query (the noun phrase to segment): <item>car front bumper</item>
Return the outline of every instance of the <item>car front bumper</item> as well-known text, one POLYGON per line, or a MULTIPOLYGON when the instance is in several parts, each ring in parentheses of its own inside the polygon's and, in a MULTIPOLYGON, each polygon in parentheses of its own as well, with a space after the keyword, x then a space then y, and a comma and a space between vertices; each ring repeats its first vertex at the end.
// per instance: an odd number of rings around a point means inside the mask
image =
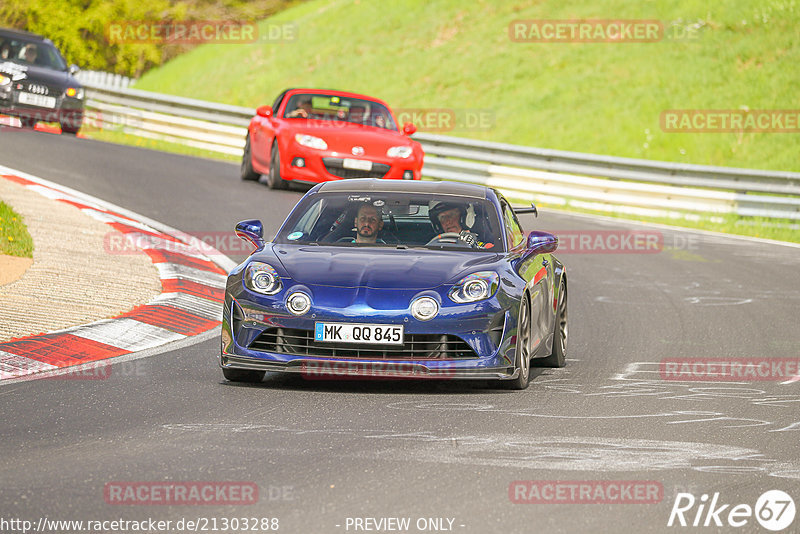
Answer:
POLYGON ((4 91, 0 87, 0 114, 49 122, 69 123, 79 126, 82 122, 84 115, 84 101, 72 98, 56 97, 56 106, 53 108, 19 104, 16 91, 9 90, 4 91))
POLYGON ((477 379, 515 379, 516 314, 493 299, 443 312, 441 317, 428 322, 417 321, 404 309, 366 309, 360 304, 357 315, 346 310, 316 307, 304 317, 297 317, 248 297, 246 290, 234 296, 226 295, 223 317, 219 364, 222 368, 298 373, 308 378, 331 378, 347 376, 394 378, 477 379), (401 354, 405 348, 397 349, 390 345, 372 345, 366 350, 363 345, 339 346, 334 351, 315 342, 298 342, 291 332, 313 332, 315 322, 342 322, 384 324, 403 324, 407 342, 414 347, 413 337, 438 336, 447 338, 428 353, 433 357, 420 358, 417 354, 401 354), (273 339, 285 334, 284 346, 291 350, 275 350, 280 345, 264 342, 265 337, 273 339), (375 355, 384 348, 384 356, 375 355), (448 352, 455 345, 459 349, 448 352))
POLYGON ((327 181, 355 178, 410 179, 421 180, 421 162, 414 157, 406 158, 391 158, 383 156, 354 156, 344 153, 326 150, 317 150, 301 146, 294 143, 289 150, 281 153, 281 176, 285 179, 316 183, 327 181), (371 162, 372 169, 368 170, 350 169, 345 166, 344 159, 371 162))

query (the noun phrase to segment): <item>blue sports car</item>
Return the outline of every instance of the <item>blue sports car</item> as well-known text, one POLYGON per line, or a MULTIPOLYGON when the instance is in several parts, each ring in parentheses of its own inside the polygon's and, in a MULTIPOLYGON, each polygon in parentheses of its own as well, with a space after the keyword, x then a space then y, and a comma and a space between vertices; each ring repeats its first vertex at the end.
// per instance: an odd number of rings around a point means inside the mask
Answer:
MULTIPOLYGON (((482 186, 452 182, 408 182, 367 179, 352 179, 318 184, 298 202, 272 241, 264 242, 260 220, 238 222, 235 233, 257 247, 253 254, 231 272, 227 281, 222 328, 220 365, 226 380, 248 382, 261 381, 266 371, 296 372, 313 379, 345 376, 403 378, 495 379, 514 390, 528 387, 531 363, 553 367, 564 367, 567 344, 567 279, 565 266, 552 255, 558 244, 556 236, 536 230, 525 235, 514 210, 498 191, 482 186)), ((516 212, 536 212, 533 206, 516 212)))

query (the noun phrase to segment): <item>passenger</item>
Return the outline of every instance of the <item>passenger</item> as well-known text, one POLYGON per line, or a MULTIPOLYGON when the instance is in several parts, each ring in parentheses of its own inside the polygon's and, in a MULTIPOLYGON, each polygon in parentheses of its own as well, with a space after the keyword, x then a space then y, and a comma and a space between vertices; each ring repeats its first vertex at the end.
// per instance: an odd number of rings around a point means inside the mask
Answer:
POLYGON ((384 243, 383 240, 378 239, 377 235, 383 227, 383 221, 381 216, 376 207, 370 204, 364 204, 359 207, 355 220, 355 224, 357 232, 357 237, 352 241, 355 243, 384 243))

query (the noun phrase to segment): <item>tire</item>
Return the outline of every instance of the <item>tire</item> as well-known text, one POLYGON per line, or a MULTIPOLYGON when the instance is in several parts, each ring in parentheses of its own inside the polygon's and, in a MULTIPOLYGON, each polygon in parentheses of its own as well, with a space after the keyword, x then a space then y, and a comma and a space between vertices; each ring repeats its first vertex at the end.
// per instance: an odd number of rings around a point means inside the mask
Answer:
POLYGON ((31 128, 31 129, 35 128, 36 124, 37 124, 38 120, 33 118, 27 117, 20 117, 19 119, 23 128, 31 128))
POLYGON ((267 176, 267 183, 270 189, 285 189, 287 185, 280 175, 280 151, 277 142, 274 142, 272 148, 272 153, 271 155, 269 172, 267 176))
POLYGON ((246 142, 240 168, 240 176, 243 181, 256 181, 260 179, 260 174, 254 171, 252 165, 252 158, 249 133, 246 138, 246 142))
POLYGON ((75 117, 69 116, 62 117, 60 124, 61 129, 63 134, 76 135, 81 128, 83 119, 82 115, 75 117))
POLYGON ((543 367, 560 368, 565 367, 568 337, 567 291, 565 282, 563 278, 560 284, 559 295, 556 312, 553 343, 553 348, 551 353, 548 357, 534 360, 536 366, 543 367))
POLYGON ((222 371, 225 378, 230 381, 235 382, 256 383, 261 382, 265 374, 265 371, 258 371, 237 369, 223 368, 222 371))
POLYGON ((516 379, 501 382, 506 389, 519 390, 523 390, 528 387, 530 380, 531 342, 531 325, 530 300, 526 293, 520 303, 519 319, 517 329, 517 337, 515 370, 518 371, 516 379))

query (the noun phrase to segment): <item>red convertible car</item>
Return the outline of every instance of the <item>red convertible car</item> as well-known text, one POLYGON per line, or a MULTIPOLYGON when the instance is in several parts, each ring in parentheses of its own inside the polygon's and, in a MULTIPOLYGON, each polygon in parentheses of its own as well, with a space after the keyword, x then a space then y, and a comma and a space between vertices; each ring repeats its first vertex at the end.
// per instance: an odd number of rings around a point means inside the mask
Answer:
POLYGON ((375 178, 419 180, 424 156, 421 145, 408 137, 417 130, 412 123, 406 123, 400 131, 389 106, 380 100, 358 94, 338 91, 295 88, 286 90, 279 95, 272 106, 261 106, 249 124, 241 168, 241 179, 246 180, 258 180, 262 174, 266 174, 269 187, 275 189, 283 188, 291 181, 313 183, 352 178, 375 178))

